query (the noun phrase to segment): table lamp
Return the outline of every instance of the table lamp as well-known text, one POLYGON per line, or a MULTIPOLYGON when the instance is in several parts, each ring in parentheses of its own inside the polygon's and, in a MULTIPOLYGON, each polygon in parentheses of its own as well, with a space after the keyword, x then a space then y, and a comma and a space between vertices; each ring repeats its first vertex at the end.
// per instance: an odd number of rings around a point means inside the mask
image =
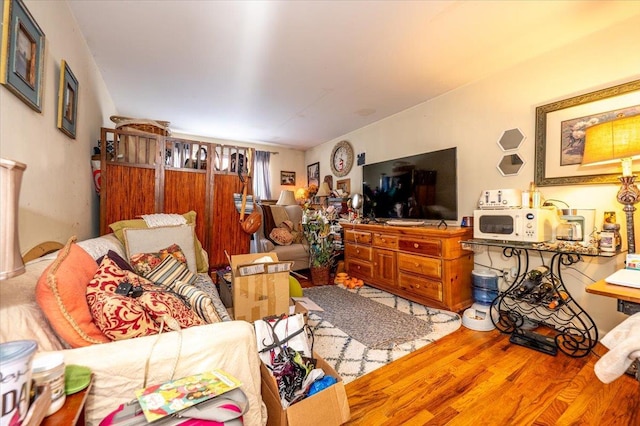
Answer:
POLYGON ((298 202, 298 203, 303 204, 308 197, 308 194, 306 189, 302 187, 300 188, 298 188, 295 193, 295 197, 298 202))
POLYGON ((25 272, 25 268, 21 254, 18 235, 18 219, 19 197, 22 178, 23 173, 26 168, 25 164, 10 160, 0 158, 0 204, 2 207, 0 211, 0 281, 2 281, 21 274, 25 272))
POLYGON ((298 204, 295 197, 294 192, 291 190, 282 190, 278 200, 275 205, 285 206, 290 205, 294 205, 298 204))
POLYGON ((320 200, 321 204, 325 204, 326 199, 330 196, 331 192, 331 190, 327 182, 326 181, 321 184, 321 185, 316 195, 320 200))
POLYGON ((582 165, 599 165, 612 163, 620 161, 622 165, 622 175, 619 179, 622 185, 617 194, 617 201, 624 205, 623 210, 626 216, 626 228, 629 253, 635 253, 635 238, 634 219, 635 205, 640 199, 640 191, 634 182, 636 177, 632 170, 632 161, 640 158, 640 115, 618 118, 617 119, 592 126, 586 129, 584 150, 582 165))

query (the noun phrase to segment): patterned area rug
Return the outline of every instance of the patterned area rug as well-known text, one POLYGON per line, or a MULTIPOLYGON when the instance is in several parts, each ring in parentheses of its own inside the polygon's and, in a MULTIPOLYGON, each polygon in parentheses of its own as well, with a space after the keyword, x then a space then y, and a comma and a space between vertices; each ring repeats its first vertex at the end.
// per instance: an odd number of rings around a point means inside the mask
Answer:
POLYGON ((409 314, 418 319, 427 323, 428 327, 424 329, 426 333, 404 343, 396 344, 384 349, 374 349, 359 341, 343 330, 335 326, 323 317, 329 317, 330 310, 314 299, 314 288, 304 289, 304 294, 328 312, 309 312, 309 325, 313 328, 315 337, 314 350, 333 367, 343 378, 344 383, 348 383, 363 375, 373 371, 438 339, 458 329, 461 325, 461 317, 455 313, 427 307, 377 289, 367 286, 358 289, 348 290, 341 288, 335 288, 365 297, 372 301, 379 303, 405 314, 409 314))

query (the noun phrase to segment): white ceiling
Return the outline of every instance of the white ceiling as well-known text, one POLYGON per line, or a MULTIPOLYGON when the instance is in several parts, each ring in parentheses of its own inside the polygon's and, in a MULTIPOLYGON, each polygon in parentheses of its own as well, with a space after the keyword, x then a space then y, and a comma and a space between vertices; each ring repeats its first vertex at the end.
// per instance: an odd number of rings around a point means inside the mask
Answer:
POLYGON ((170 121, 173 132, 281 145, 306 149, 332 139, 561 46, 640 14, 640 1, 264 1, 150 0, 146 1, 68 0, 120 115, 170 121))

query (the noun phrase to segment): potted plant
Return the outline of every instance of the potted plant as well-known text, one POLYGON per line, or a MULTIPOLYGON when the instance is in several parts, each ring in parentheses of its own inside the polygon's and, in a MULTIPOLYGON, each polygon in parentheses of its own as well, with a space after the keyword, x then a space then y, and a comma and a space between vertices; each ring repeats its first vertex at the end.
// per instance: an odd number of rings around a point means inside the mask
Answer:
POLYGON ((308 205, 304 206, 302 222, 305 238, 309 244, 310 264, 311 277, 314 285, 322 285, 329 284, 329 278, 330 268, 334 257, 333 240, 333 235, 331 231, 331 224, 336 216, 336 212, 333 206, 316 210, 311 210, 308 205))

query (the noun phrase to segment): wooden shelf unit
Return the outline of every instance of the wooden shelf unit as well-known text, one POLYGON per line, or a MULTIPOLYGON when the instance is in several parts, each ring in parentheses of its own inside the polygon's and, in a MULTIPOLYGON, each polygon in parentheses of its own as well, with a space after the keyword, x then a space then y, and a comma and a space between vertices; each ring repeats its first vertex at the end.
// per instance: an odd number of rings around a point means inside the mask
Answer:
POLYGON ((345 265, 347 272, 373 286, 424 305, 459 312, 473 304, 471 280, 473 267, 473 251, 462 250, 461 242, 472 237, 472 228, 450 227, 446 229, 440 229, 434 226, 414 226, 408 227, 373 224, 360 224, 342 223, 345 246, 345 265))

